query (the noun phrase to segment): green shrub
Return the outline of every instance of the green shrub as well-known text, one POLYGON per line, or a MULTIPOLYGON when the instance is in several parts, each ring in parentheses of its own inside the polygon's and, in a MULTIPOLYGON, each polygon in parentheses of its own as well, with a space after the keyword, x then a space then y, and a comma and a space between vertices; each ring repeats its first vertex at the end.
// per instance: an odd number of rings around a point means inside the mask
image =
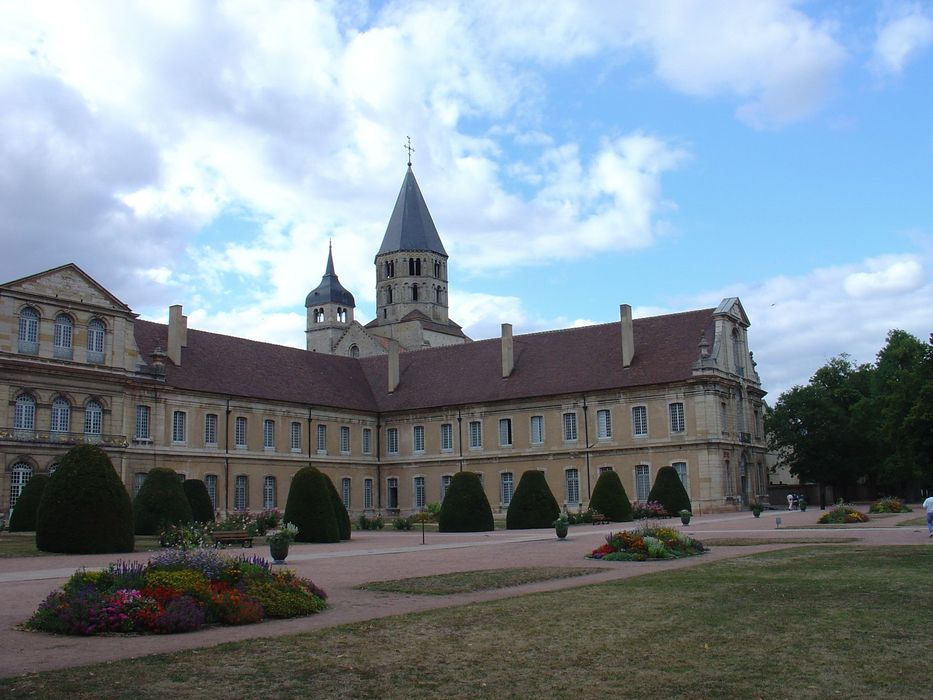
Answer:
POLYGON ((331 479, 325 476, 329 490, 331 502, 337 521, 340 540, 344 541, 351 539, 351 521, 346 508, 331 479))
POLYGON ((159 467, 151 470, 147 475, 133 503, 136 535, 157 535, 170 525, 187 524, 192 523, 192 511, 176 472, 171 468, 159 467))
MULTIPOLYGON (((884 497, 872 504, 869 509, 869 512, 874 514, 885 513, 902 513, 911 512, 911 508, 903 503, 899 498, 891 497, 884 497)), ((11 521, 11 531, 12 529, 12 519, 11 521)))
POLYGON ((131 501, 108 456, 100 447, 92 445, 79 445, 68 451, 59 463, 58 469, 49 480, 39 504, 36 526, 36 545, 42 551, 66 553, 101 553, 132 552, 134 547, 133 513, 131 501))
POLYGON ((199 523, 215 522, 215 511, 205 484, 201 479, 186 479, 182 485, 184 494, 190 506, 193 522, 199 523))
POLYGON ((553 522, 560 512, 560 508, 547 483, 544 473, 538 470, 527 470, 522 475, 508 508, 506 519, 506 529, 523 529, 551 527, 553 522))
POLYGON ((39 503, 50 478, 44 474, 37 474, 32 476, 23 488, 17 500, 9 521, 9 532, 21 532, 34 531, 36 527, 36 519, 39 503))
POLYGON ((591 510, 599 512, 612 522, 627 522, 633 520, 633 509, 620 478, 614 470, 609 469, 600 474, 593 491, 589 506, 591 510))
POLYGON ((491 508, 483 489, 478 475, 472 472, 461 472, 454 474, 443 501, 439 517, 439 532, 478 532, 494 530, 494 523, 491 508))
POLYGON ((405 531, 410 531, 412 528, 412 520, 409 518, 398 516, 393 521, 393 525, 396 530, 405 531))
POLYGON ((382 530, 384 527, 384 520, 380 517, 369 518, 362 513, 357 520, 358 529, 363 530, 382 530))
POLYGON ((297 526, 299 531, 296 540, 300 542, 332 543, 340 541, 340 528, 330 492, 332 485, 327 477, 314 467, 304 467, 295 474, 290 487, 283 520, 297 526))
POLYGON ((676 514, 683 510, 693 511, 689 497, 677 472, 671 465, 660 468, 648 497, 649 502, 654 501, 660 503, 668 514, 676 514))
POLYGON ((266 581, 251 581, 246 587, 246 594, 255 599, 261 604, 266 617, 271 618, 287 618, 308 615, 323 610, 326 606, 323 600, 314 595, 304 588, 298 585, 283 585, 278 583, 266 581))

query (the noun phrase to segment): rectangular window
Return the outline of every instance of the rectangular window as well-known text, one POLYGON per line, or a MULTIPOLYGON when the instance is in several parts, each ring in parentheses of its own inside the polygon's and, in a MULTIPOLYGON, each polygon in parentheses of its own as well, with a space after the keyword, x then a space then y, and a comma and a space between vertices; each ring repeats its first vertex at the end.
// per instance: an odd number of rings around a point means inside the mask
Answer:
POLYGON ((688 485, 687 470, 687 466, 686 462, 674 462, 672 465, 679 477, 685 489, 687 489, 688 485))
POLYGON ((440 498, 442 502, 446 495, 446 493, 452 481, 452 475, 447 475, 441 476, 441 496, 440 498))
POLYGON ((214 510, 217 510, 217 487, 218 479, 217 475, 207 474, 204 479, 205 485, 214 510))
POLYGON ((186 413, 182 411, 173 411, 172 434, 172 442, 177 444, 186 442, 186 413))
POLYGON ((267 511, 276 507, 276 480, 274 476, 265 476, 263 486, 263 508, 267 511))
POLYGON ((373 480, 370 478, 365 478, 363 485, 363 495, 364 501, 363 506, 365 510, 369 511, 373 509, 373 480))
POLYGON ((611 413, 609 409, 597 410, 597 437, 600 439, 610 439, 612 436, 612 430, 611 413))
POLYGON ((371 439, 372 432, 370 428, 364 428, 362 431, 362 453, 366 455, 371 454, 371 447, 372 437, 371 439))
POLYGON ((677 402, 669 404, 670 424, 671 433, 682 433, 685 429, 684 404, 681 402, 677 402))
POLYGON ((598 468, 598 474, 601 474, 608 471, 613 471, 613 467, 611 466, 602 466, 598 468))
POLYGON ((729 431, 728 414, 726 402, 721 402, 721 411, 720 409, 721 416, 722 432, 726 435, 729 431))
POLYGON ((387 509, 398 509, 398 479, 395 477, 391 477, 387 479, 387 509))
POLYGON ((571 442, 575 442, 577 439, 577 417, 575 412, 568 412, 563 414, 564 441, 571 442))
POLYGON ((632 408, 632 416, 633 436, 647 436, 648 432, 647 415, 647 411, 645 406, 636 406, 632 408))
POLYGON ((293 452, 301 452, 301 423, 297 421, 293 421, 290 425, 290 450, 293 452))
POLYGON ((532 444, 539 444, 543 443, 544 421, 544 416, 531 416, 531 435, 530 440, 532 444))
POLYGON ((150 407, 145 405, 136 405, 135 440, 148 441, 150 438, 150 407))
POLYGON ((350 450, 350 426, 340 426, 340 450, 341 454, 349 454, 350 450))
POLYGON ((513 474, 510 472, 504 472, 500 474, 501 492, 500 496, 502 505, 507 506, 510 504, 513 493, 513 474))
POLYGON ((133 493, 134 497, 138 494, 147 476, 147 473, 139 472, 134 474, 133 493))
POLYGON ((445 423, 440 426, 440 438, 441 450, 445 452, 452 451, 453 447, 452 430, 452 424, 448 423, 445 423))
POLYGON ((389 428, 387 431, 387 449, 389 454, 398 454, 398 428, 389 428))
POLYGON ((275 424, 273 419, 265 419, 263 425, 263 445, 265 450, 274 450, 275 446, 275 424))
POLYGON ((566 504, 577 504, 580 502, 579 481, 579 474, 578 470, 574 468, 570 468, 565 471, 566 487, 566 504))
POLYGON ((238 449, 245 449, 247 446, 247 418, 240 416, 235 418, 235 447, 238 449))
POLYGON ((477 449, 482 447, 482 426, 480 421, 470 421, 469 425, 470 443, 470 448, 477 449))
POLYGON ((215 414, 205 414, 204 433, 204 442, 206 446, 217 446, 218 422, 218 416, 215 414))
POLYGON ((414 479, 414 508, 419 511, 424 509, 426 505, 425 477, 421 476, 416 476, 414 479))
POLYGON ((327 450, 327 444, 326 425, 318 424, 317 427, 317 454, 326 454, 327 450))
POLYGON ((344 507, 349 510, 351 506, 351 502, 350 498, 351 492, 351 479, 345 476, 341 481, 341 496, 344 507))
POLYGON ((500 446, 512 446, 512 422, 510 418, 499 419, 499 442, 500 446))
POLYGON ((248 477, 245 475, 237 475, 235 479, 234 507, 236 511, 245 511, 248 507, 248 477))
POLYGON ((639 465, 635 467, 635 488, 637 501, 646 502, 650 492, 649 465, 639 465))
POLYGON ((413 427, 413 451, 416 453, 423 453, 425 450, 425 437, 424 426, 417 425, 413 427))

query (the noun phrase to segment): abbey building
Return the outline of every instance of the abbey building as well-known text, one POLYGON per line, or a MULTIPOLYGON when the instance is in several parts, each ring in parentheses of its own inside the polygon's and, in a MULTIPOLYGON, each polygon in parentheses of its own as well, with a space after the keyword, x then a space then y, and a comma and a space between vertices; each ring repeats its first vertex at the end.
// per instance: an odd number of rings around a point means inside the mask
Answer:
POLYGON ((571 511, 586 507, 600 471, 617 470, 631 500, 645 500, 658 469, 671 464, 678 471, 697 512, 732 509, 767 496, 761 386, 747 339, 749 320, 738 298, 726 298, 716 307, 635 320, 624 303, 615 323, 516 336, 506 323, 499 338, 472 342, 448 315, 448 256, 410 167, 375 258, 377 317, 364 325, 355 319, 355 297, 340 284, 330 250, 321 283, 307 295, 306 350, 189 329, 181 306, 171 306, 167 325, 145 321, 77 266, 69 264, 0 284, 0 507, 7 512, 32 474, 50 473, 71 445, 91 442, 106 449, 131 495, 153 467, 168 466, 187 477, 203 479, 218 511, 283 508, 292 476, 301 466, 315 465, 330 476, 351 513, 406 514, 441 500, 455 471, 479 472, 494 512, 506 510, 523 471, 542 469, 558 501, 571 511))

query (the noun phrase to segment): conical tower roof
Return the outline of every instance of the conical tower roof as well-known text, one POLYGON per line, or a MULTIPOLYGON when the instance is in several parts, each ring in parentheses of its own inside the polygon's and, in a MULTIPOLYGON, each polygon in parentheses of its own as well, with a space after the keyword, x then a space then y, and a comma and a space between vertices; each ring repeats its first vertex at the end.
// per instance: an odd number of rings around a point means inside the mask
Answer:
POLYGON ((431 251, 447 257, 447 255, 412 170, 409 166, 380 248, 377 255, 399 251, 431 251))
POLYGON ((350 307, 355 308, 355 301, 353 295, 342 286, 334 270, 332 251, 329 243, 329 249, 326 270, 321 282, 306 298, 306 308, 326 303, 335 303, 350 307))

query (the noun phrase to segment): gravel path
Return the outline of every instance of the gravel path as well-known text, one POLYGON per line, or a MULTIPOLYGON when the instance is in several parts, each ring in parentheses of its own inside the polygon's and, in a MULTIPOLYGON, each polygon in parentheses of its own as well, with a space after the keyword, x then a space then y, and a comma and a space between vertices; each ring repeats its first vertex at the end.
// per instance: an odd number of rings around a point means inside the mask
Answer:
MULTIPOLYGON (((618 527, 572 526, 567 540, 557 541, 552 530, 502 531, 463 534, 427 533, 423 545, 421 531, 355 531, 350 542, 325 545, 292 545, 287 565, 328 591, 330 606, 325 612, 309 617, 236 627, 221 627, 180 635, 88 637, 57 636, 18 630, 16 626, 28 617, 49 592, 59 587, 77 568, 99 568, 118 558, 146 560, 149 554, 60 556, 0 559, 0 596, 4 602, 0 614, 0 677, 209 646, 231 641, 286 635, 399 614, 579 586, 702 564, 784 546, 780 544, 738 547, 715 546, 704 556, 666 562, 616 563, 585 560, 582 556, 603 542, 606 534, 618 527), (525 566, 568 566, 592 568, 593 574, 471 594, 420 596, 362 591, 355 588, 362 583, 450 572, 525 566)), ((868 524, 827 529, 815 525, 820 510, 803 512, 767 511, 757 520, 748 512, 702 516, 683 528, 677 520, 666 521, 703 541, 722 537, 789 538, 858 538, 858 544, 880 545, 933 544, 924 527, 896 527, 898 522, 918 517, 918 513, 873 518, 868 524)), ((265 547, 228 552, 268 555, 265 547)))

